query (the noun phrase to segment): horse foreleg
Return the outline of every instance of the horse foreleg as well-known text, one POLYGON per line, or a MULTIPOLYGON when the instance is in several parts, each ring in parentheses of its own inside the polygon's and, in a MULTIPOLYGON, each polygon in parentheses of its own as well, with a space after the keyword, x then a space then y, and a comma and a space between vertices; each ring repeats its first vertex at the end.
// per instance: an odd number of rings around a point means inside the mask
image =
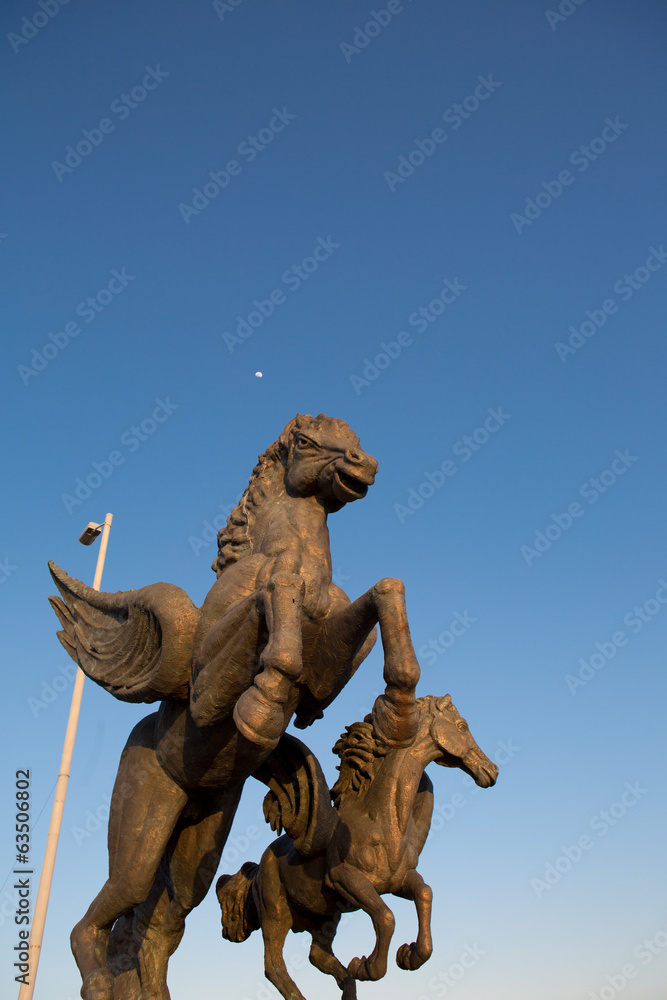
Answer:
POLYGON ((300 728, 310 724, 329 705, 352 675, 372 645, 372 632, 375 625, 379 624, 384 654, 385 693, 377 699, 373 708, 374 723, 379 736, 392 747, 402 747, 411 744, 417 731, 419 715, 415 702, 415 689, 420 676, 420 672, 409 630, 403 583, 398 579, 384 578, 353 602, 332 612, 324 623, 324 639, 312 656, 316 670, 311 667, 308 683, 311 695, 302 697, 295 724, 300 728))
POLYGON ((310 963, 323 973, 333 976, 342 992, 342 1000, 356 1000, 356 980, 347 970, 333 953, 332 944, 340 918, 339 912, 317 929, 311 932, 312 940, 309 956, 310 963))
POLYGON ((347 970, 348 974, 359 980, 378 980, 386 974, 389 947, 395 926, 395 920, 392 912, 382 899, 366 876, 359 870, 343 862, 333 867, 328 871, 326 881, 336 892, 355 907, 368 913, 372 921, 376 937, 375 947, 368 957, 353 958, 348 965, 347 970))
POLYGON ((401 968, 407 970, 415 970, 421 967, 431 956, 433 950, 431 932, 432 891, 416 870, 408 872, 401 888, 393 895, 414 900, 418 921, 418 933, 416 942, 401 945, 398 949, 396 959, 397 965, 401 968))
POLYGON ((259 592, 258 599, 261 603, 268 632, 268 641, 260 656, 259 671, 255 676, 252 684, 239 698, 234 707, 234 720, 238 729, 247 740, 269 750, 274 748, 287 727, 298 698, 296 684, 301 678, 303 666, 302 655, 302 609, 305 585, 301 577, 290 573, 275 573, 259 592))
POLYGON ((385 681, 385 693, 376 698, 372 709, 374 727, 378 736, 392 747, 400 748, 410 745, 416 736, 419 724, 419 710, 416 704, 415 690, 420 676, 420 670, 409 631, 404 586, 400 580, 385 579, 376 584, 378 616, 384 654, 383 676, 385 681))

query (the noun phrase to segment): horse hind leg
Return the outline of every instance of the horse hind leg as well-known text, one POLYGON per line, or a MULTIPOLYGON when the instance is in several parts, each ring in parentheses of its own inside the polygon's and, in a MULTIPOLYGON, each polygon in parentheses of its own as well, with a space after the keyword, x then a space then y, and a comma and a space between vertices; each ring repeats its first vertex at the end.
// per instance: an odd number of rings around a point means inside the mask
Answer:
POLYGON ((148 894, 161 857, 175 823, 187 800, 187 795, 166 775, 157 762, 152 744, 154 717, 149 717, 135 728, 122 755, 112 797, 109 821, 109 878, 71 934, 71 946, 83 980, 81 995, 86 1000, 113 1000, 114 978, 107 965, 107 951, 110 933, 114 922, 144 900, 148 894), (150 831, 150 836, 141 836, 142 831, 150 831))
POLYGON ((264 943, 265 961, 265 975, 286 1000, 306 1000, 289 975, 285 962, 283 952, 285 940, 288 932, 292 927, 292 912, 280 876, 280 862, 270 847, 264 852, 256 879, 257 898, 261 929, 264 943))
POLYGON ((143 1000, 140 980, 138 955, 133 928, 133 919, 134 911, 130 911, 115 922, 110 934, 107 955, 107 967, 114 977, 113 994, 114 1000, 143 1000))
MULTIPOLYGON (((147 899, 117 921, 111 931, 107 960, 109 969, 114 975, 114 1000, 169 1000, 169 992, 166 985, 166 964, 171 951, 167 953, 162 964, 157 956, 153 941, 148 941, 148 934, 142 928, 147 920, 164 930, 164 912, 170 905, 169 894, 159 875, 159 870, 147 899), (145 971, 148 961, 164 966, 164 974, 158 987, 149 986, 145 971), (150 951, 150 960, 146 956, 146 951, 150 951)), ((161 933, 158 943, 163 946, 164 938, 161 933)), ((178 940, 174 944, 172 950, 176 947, 178 940)))
MULTIPOLYGON (((239 801, 242 784, 213 797, 191 800, 181 814, 156 874, 151 890, 145 901, 135 908, 133 916, 132 949, 136 957, 136 981, 140 986, 136 996, 130 991, 125 995, 117 984, 118 1000, 168 1000, 169 994, 166 981, 168 962, 182 939, 187 915, 203 900, 217 871, 222 850, 227 839, 239 801)), ((114 926, 112 941, 117 932, 114 926)))

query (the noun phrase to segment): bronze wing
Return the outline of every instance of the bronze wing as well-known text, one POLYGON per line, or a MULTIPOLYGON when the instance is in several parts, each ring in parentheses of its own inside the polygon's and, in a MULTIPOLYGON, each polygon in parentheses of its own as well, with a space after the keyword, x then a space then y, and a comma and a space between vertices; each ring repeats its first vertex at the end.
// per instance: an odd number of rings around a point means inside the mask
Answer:
POLYGON ((252 775, 270 788, 264 799, 264 813, 266 820, 277 833, 284 831, 293 838, 295 848, 304 857, 314 856, 324 851, 333 834, 337 820, 337 813, 332 805, 328 785, 318 760, 306 745, 291 735, 284 734, 277 747, 252 775))
POLYGON ((188 697, 195 631, 200 613, 183 590, 171 584, 158 583, 136 590, 102 593, 71 577, 50 561, 49 569, 63 599, 50 596, 49 600, 63 627, 57 634, 64 648, 85 674, 120 700, 131 702, 150 702, 166 699, 180 700, 188 697))

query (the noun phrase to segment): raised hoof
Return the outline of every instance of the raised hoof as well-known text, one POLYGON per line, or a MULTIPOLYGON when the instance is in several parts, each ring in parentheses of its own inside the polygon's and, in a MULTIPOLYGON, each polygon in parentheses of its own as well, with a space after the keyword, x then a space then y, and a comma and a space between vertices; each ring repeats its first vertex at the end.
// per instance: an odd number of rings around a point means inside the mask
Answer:
POLYGON ((353 958, 349 963, 347 969, 349 975, 355 979, 360 981, 364 981, 372 979, 368 965, 368 957, 362 956, 361 958, 357 957, 353 958))
POLYGON ((421 967, 427 959, 428 955, 424 956, 419 954, 416 943, 404 944, 397 949, 396 962, 399 968, 409 971, 414 971, 421 967))
POLYGON ((234 706, 233 715, 235 724, 240 733, 250 742, 269 752, 276 747, 285 730, 285 717, 281 706, 270 702, 265 699, 254 685, 243 693, 234 706))

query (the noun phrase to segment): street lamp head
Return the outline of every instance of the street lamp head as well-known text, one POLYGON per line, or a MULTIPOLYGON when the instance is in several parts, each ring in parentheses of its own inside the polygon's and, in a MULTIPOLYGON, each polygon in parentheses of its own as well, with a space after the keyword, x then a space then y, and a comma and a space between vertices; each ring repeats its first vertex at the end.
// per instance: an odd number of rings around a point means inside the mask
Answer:
POLYGON ((94 522, 90 522, 84 530, 79 538, 79 542, 84 545, 90 545, 98 537, 102 530, 104 524, 98 524, 94 522))

